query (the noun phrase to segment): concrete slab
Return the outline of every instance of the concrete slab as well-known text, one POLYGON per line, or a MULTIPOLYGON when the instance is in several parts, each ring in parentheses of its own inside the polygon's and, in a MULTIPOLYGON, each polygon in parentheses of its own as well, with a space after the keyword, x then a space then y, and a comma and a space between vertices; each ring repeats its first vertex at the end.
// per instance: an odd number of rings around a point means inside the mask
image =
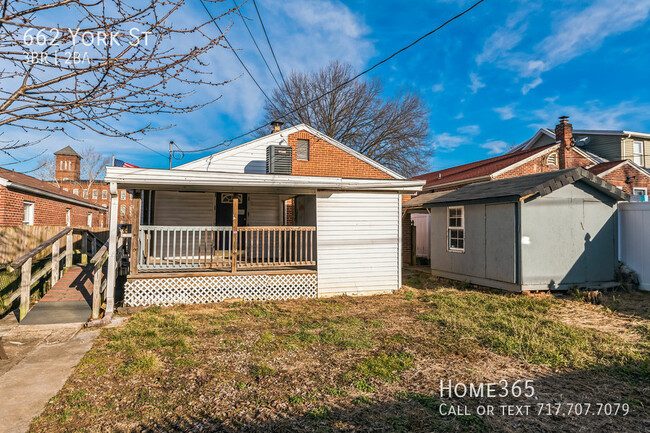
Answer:
POLYGON ((20 323, 20 326, 29 325, 61 324, 66 323, 83 323, 87 321, 91 314, 91 306, 84 300, 76 301, 38 302, 28 313, 20 323))
MULTIPOLYGON (((62 327, 53 334, 48 334, 47 340, 25 356, 21 361, 0 377, 0 413, 2 417, 0 424, 0 433, 21 433, 26 432, 32 419, 40 415, 48 401, 61 389, 75 367, 90 348, 100 331, 96 330, 83 331, 76 333, 69 339, 74 327, 62 327)), ((35 327, 33 332, 39 332, 39 328, 44 332, 45 328, 35 327)), ((26 328, 20 327, 21 331, 26 328)))

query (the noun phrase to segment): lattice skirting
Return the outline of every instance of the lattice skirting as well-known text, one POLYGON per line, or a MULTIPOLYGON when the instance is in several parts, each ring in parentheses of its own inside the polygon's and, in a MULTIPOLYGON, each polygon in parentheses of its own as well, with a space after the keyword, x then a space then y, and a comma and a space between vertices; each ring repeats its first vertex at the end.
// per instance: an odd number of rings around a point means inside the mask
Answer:
POLYGON ((125 283, 124 294, 124 301, 126 306, 137 306, 187 304, 219 302, 228 299, 260 300, 283 299, 294 299, 302 297, 317 297, 317 274, 313 274, 249 275, 206 276, 137 279, 129 280, 125 283))

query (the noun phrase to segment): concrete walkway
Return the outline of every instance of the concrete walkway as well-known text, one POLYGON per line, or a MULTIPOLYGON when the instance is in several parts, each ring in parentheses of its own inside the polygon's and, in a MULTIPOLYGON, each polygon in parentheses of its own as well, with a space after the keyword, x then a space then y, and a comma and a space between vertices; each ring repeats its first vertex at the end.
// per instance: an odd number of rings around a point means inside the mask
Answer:
POLYGON ((10 318, 6 317, 0 322, 0 331, 9 360, 0 360, 0 433, 21 433, 26 432, 32 419, 40 415, 48 401, 61 389, 75 367, 90 348, 100 331, 96 330, 81 330, 82 324, 46 325, 18 325, 11 322, 10 318))

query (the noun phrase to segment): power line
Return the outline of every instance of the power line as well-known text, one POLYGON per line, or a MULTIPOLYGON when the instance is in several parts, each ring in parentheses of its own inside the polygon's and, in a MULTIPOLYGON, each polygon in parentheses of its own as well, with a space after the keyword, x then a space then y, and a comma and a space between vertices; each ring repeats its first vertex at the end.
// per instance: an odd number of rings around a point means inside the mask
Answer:
MULTIPOLYGON (((440 25, 399 50, 368 68, 341 84, 314 98, 302 105, 278 117, 273 120, 280 120, 300 110, 345 86, 365 74, 371 71, 419 42, 429 36, 437 32, 452 22, 471 11, 485 0, 479 0, 471 6, 453 17, 444 22, 440 25)), ((236 137, 229 139, 215 145, 200 149, 194 150, 185 150, 185 153, 198 153, 213 149, 224 144, 238 139, 253 133, 271 124, 268 122, 236 137)))
POLYGON ((240 17, 248 32, 257 50, 265 64, 268 70, 279 89, 282 89, 278 82, 269 65, 266 59, 258 45, 252 33, 240 11, 241 6, 238 6, 235 0, 233 0, 233 3, 237 9, 237 13, 240 17))
POLYGON ((275 105, 253 76, 240 57, 230 43, 224 33, 220 28, 218 24, 213 16, 206 6, 203 0, 200 0, 200 2, 207 13, 218 30, 222 35, 228 46, 235 55, 238 60, 258 88, 266 98, 272 106, 273 105, 277 109, 275 105))
POLYGON ((252 0, 259 20, 269 47, 271 51, 274 60, 277 67, 286 90, 288 90, 288 88, 281 69, 278 62, 272 46, 270 42, 269 38, 259 11, 255 0, 252 0))

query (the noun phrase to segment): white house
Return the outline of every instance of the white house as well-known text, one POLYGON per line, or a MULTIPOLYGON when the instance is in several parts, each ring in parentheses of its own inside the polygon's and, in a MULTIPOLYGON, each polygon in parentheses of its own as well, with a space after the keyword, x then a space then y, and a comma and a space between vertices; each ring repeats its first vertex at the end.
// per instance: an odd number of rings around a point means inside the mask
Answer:
MULTIPOLYGON (((401 287, 401 229, 402 195, 421 191, 424 180, 406 180, 402 176, 308 126, 300 125, 281 130, 276 124, 274 133, 169 170, 159 169, 108 167, 106 180, 111 183, 111 192, 124 187, 133 193, 133 230, 131 246, 131 269, 125 284, 125 305, 141 305, 213 302, 229 298, 254 299, 280 299, 327 296, 343 294, 358 295, 390 292, 401 287)), ((116 212, 111 212, 111 233, 117 232, 116 212)), ((112 294, 108 293, 108 305, 112 305, 112 294)))

